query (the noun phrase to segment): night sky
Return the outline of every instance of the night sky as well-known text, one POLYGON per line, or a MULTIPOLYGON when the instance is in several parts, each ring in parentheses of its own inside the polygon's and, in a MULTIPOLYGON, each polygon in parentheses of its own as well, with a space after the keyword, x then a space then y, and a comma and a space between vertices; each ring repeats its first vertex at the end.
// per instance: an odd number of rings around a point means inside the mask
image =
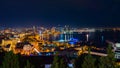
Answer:
POLYGON ((120 25, 120 3, 119 5, 120 1, 118 0, 85 0, 0 0, 0 26, 9 27, 23 27, 36 25, 37 26, 55 26, 60 24, 61 25, 69 25, 75 27, 110 27, 112 26, 115 27, 117 26, 118 28, 120 25))

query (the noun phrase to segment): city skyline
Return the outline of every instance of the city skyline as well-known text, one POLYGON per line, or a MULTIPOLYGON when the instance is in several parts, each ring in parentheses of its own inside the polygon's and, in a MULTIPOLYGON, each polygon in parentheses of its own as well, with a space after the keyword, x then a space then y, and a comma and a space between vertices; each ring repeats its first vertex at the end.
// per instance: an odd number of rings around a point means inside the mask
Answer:
POLYGON ((44 1, 40 0, 41 1, 36 0, 32 1, 33 0, 29 0, 23 1, 25 0, 15 1, 1 0, 0 3, 1 3, 0 10, 1 8, 0 15, 1 13, 0 20, 0 26, 9 27, 19 27, 34 26, 32 25, 39 26, 54 26, 59 25, 59 24, 63 26, 64 25, 69 25, 75 27, 110 27, 118 27, 120 26, 119 21, 120 23, 119 16, 120 18, 119 13, 119 6, 116 1, 115 0, 113 5, 111 0, 108 1, 108 0, 103 1, 105 0, 94 1, 92 0, 91 1, 87 0, 83 1, 84 0, 77 0, 73 1, 71 0, 67 1, 69 0, 47 1, 49 0, 44 1))

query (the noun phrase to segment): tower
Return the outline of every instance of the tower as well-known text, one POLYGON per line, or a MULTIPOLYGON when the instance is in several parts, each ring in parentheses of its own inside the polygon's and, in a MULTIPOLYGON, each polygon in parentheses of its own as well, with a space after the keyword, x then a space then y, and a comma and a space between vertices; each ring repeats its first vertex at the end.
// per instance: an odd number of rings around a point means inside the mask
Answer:
POLYGON ((37 27, 33 26, 33 31, 35 35, 36 33, 36 28, 37 27))

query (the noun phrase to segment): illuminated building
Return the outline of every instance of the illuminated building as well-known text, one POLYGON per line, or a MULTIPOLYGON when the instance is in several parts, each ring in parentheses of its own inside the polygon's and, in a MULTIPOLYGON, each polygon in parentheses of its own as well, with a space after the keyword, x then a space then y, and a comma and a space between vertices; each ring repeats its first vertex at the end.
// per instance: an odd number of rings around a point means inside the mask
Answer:
POLYGON ((120 43, 116 43, 115 46, 115 58, 120 59, 120 43))

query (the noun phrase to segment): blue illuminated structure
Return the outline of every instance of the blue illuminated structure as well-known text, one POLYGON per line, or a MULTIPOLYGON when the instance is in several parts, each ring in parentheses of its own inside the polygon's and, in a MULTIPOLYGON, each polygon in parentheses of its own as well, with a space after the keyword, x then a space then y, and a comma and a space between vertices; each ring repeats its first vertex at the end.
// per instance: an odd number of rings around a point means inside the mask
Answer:
POLYGON ((70 42, 69 43, 69 44, 74 45, 76 43, 72 41, 70 42))
POLYGON ((70 41, 78 42, 78 39, 72 38, 70 38, 70 41))
POLYGON ((61 34, 60 37, 61 40, 63 40, 63 34, 61 34))
POLYGON ((63 39, 59 40, 59 42, 64 42, 66 40, 61 40, 63 39))
POLYGON ((72 38, 70 38, 69 44, 73 45, 77 43, 78 41, 78 39, 72 38))
POLYGON ((61 33, 59 42, 65 42, 63 34, 62 35, 61 33))

